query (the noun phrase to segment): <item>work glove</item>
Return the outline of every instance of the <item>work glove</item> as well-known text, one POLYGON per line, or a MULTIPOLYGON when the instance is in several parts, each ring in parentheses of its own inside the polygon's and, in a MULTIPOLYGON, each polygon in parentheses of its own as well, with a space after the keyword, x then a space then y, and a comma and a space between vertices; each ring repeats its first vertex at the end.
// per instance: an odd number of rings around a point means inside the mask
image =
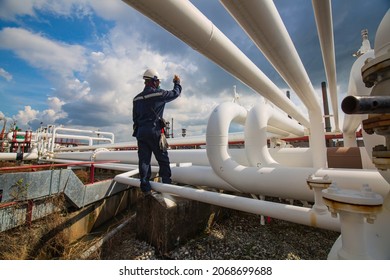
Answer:
POLYGON ((178 84, 180 84, 180 77, 179 76, 175 74, 173 79, 173 83, 178 84))

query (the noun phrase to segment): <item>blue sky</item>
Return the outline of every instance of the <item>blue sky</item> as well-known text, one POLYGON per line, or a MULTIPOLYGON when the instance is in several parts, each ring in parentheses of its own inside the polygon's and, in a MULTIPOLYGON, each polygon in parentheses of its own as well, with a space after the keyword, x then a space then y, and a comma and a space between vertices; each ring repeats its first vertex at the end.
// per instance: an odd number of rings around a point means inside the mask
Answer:
MULTIPOLYGON (((20 128, 35 130, 41 122, 45 125, 52 124, 75 128, 98 129, 115 133, 117 141, 131 141, 131 126, 132 98, 143 89, 142 74, 147 67, 155 68, 163 78, 162 87, 168 89, 172 87, 171 78, 175 72, 182 77, 183 91, 182 97, 166 106, 165 117, 174 120, 174 134, 181 135, 181 128, 186 128, 188 135, 198 135, 204 133, 210 112, 217 104, 233 99, 233 85, 237 86, 241 103, 249 108, 257 101, 257 94, 213 63, 120 0, 0 0, 0 116, 5 116, 10 124, 15 120, 20 128)), ((373 48, 376 30, 385 13, 390 7, 390 0, 345 0, 332 2, 339 101, 344 98, 348 87, 349 72, 355 58, 351 55, 361 47, 361 30, 367 27, 371 44, 373 48)), ((284 0, 274 0, 275 4, 290 34, 315 89, 321 94, 321 82, 326 80, 311 1, 307 0, 288 1, 284 0)), ((194 0, 190 1, 223 32, 277 85, 284 91, 290 90, 252 42, 218 1, 194 0)), ((300 101, 294 99, 294 92, 290 94, 299 107, 300 101)))

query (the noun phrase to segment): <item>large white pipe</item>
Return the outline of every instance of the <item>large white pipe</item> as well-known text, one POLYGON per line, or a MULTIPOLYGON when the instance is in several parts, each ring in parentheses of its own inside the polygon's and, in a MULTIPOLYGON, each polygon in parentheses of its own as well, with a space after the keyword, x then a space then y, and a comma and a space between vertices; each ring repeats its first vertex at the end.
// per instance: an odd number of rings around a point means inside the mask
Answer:
MULTIPOLYGON (((118 160, 123 163, 138 164, 138 157, 136 149, 131 151, 109 151, 91 152, 93 151, 85 152, 69 152, 55 153, 52 159, 84 160, 88 161, 93 158, 97 161, 105 161, 118 160)), ((278 148, 269 149, 270 154, 276 161, 285 166, 296 167, 312 167, 311 152, 311 148, 278 148)), ((206 153, 206 149, 186 149, 182 150, 170 150, 168 151, 171 163, 192 163, 193 165, 208 166, 210 165, 206 153)), ((229 149, 229 154, 233 160, 242 165, 248 166, 249 163, 247 159, 245 149, 229 149)), ((152 164, 157 166, 157 161, 152 156, 152 164)))
POLYGON ((256 45, 262 52, 283 78, 297 94, 308 109, 310 124, 310 145, 316 152, 315 157, 313 154, 313 164, 317 167, 326 167, 326 148, 325 141, 324 122, 319 100, 311 83, 308 75, 280 16, 273 1, 243 1, 221 0, 221 2, 229 12, 241 26, 256 45))
POLYGON ((330 0, 312 0, 313 9, 315 14, 315 18, 319 37, 322 54, 325 70, 326 75, 329 87, 329 91, 332 105, 335 128, 336 131, 340 131, 339 123, 338 104, 337 88, 336 65, 335 59, 334 38, 333 32, 332 9, 330 0))
MULTIPOLYGON (((172 173, 172 177, 171 177, 174 182, 180 182, 181 184, 185 184, 194 186, 207 187, 233 192, 241 192, 234 188, 214 173, 214 171, 208 166, 195 166, 191 164, 175 164, 171 166, 172 173), (199 176, 200 173, 203 176, 199 176)), ((129 171, 133 170, 138 169, 138 164, 112 163, 94 163, 95 168, 99 168, 112 170, 123 171, 129 171)), ((75 160, 65 159, 52 159, 48 160, 41 160, 43 161, 61 163, 67 163, 71 164, 75 160)), ((158 172, 159 168, 156 164, 151 167, 151 172, 158 172)), ((91 164, 86 160, 85 166, 89 167, 91 164)))
POLYGON ((219 0, 222 4, 267 58, 283 78, 297 94, 308 109, 320 111, 320 104, 304 67, 285 26, 279 14, 273 1, 245 1, 219 0))
MULTIPOLYGON (((384 195, 388 192, 389 188, 388 184, 376 170, 333 169, 297 168, 285 169, 289 172, 283 172, 282 167, 277 170, 272 168, 254 169, 251 172, 259 171, 255 183, 257 187, 251 188, 247 187, 249 181, 244 173, 238 180, 240 181, 240 187, 234 187, 219 176, 209 165, 201 166, 194 164, 187 165, 177 166, 171 167, 172 171, 172 180, 181 183, 197 186, 206 186, 222 190, 258 194, 264 194, 281 197, 312 201, 313 197, 306 184, 306 180, 308 176, 314 174, 321 177, 327 175, 340 186, 353 189, 359 189, 363 183, 369 184, 374 191, 384 195), (305 193, 304 198, 300 195, 294 195, 294 189, 302 187, 305 193), (276 196, 272 188, 280 188, 280 184, 285 186, 286 192, 279 189, 276 196), (268 187, 271 191, 267 191, 268 187)), ((120 164, 113 163, 101 165, 95 163, 95 167, 105 168, 117 170, 126 170, 133 169, 137 166, 138 160, 136 151, 117 151, 113 152, 100 152, 96 154, 95 161, 118 160, 122 162, 120 164)), ((175 164, 197 162, 196 156, 203 163, 205 155, 205 150, 199 150, 195 152, 191 150, 183 151, 173 151, 169 151, 171 162, 175 164), (175 155, 179 155, 177 159, 182 161, 175 160, 175 155)), ((71 153, 56 154, 54 159, 49 161, 70 163, 76 161, 90 161, 93 155, 93 152, 75 152, 71 153)), ((298 162, 309 162, 307 153, 311 153, 309 149, 297 149, 278 149, 278 151, 286 154, 287 159, 278 161, 294 166, 294 162, 286 162, 296 157, 298 162)), ((231 159, 240 158, 242 161, 245 154, 243 149, 231 149, 228 154, 235 157, 231 159)), ((155 159, 152 163, 152 168, 153 172, 157 172, 159 168, 155 159)), ((233 171, 233 176, 241 176, 233 171)), ((279 154, 276 158, 283 158, 279 154)))
POLYGON ((270 156, 267 144, 267 128, 268 124, 281 126, 284 130, 299 136, 304 136, 304 128, 294 120, 290 119, 287 115, 282 113, 274 108, 268 103, 267 104, 263 98, 250 110, 246 119, 245 130, 245 147, 246 153, 250 166, 267 166, 278 163, 270 156))
MULTIPOLYGON (((152 189, 162 193, 167 193, 179 196, 185 198, 219 206, 255 214, 267 216, 295 223, 336 231, 340 231, 340 226, 338 220, 331 217, 329 213, 318 215, 314 209, 277 203, 231 195, 186 187, 179 186, 154 182, 151 182, 152 189)), ((127 177, 133 173, 131 172, 124 175, 119 175, 114 179, 124 184, 139 187, 139 179, 127 177)))
POLYGON ((290 198, 301 200, 313 201, 313 193, 308 189, 306 181, 311 174, 320 177, 328 175, 331 180, 343 188, 360 189, 363 183, 367 183, 376 192, 384 196, 389 192, 389 185, 377 171, 372 170, 368 171, 364 170, 334 169, 302 168, 294 168, 279 166, 262 167, 262 168, 243 166, 234 161, 228 153, 226 137, 231 121, 235 120, 241 123, 246 115, 246 111, 240 106, 234 103, 223 103, 214 110, 211 115, 208 122, 206 138, 207 142, 207 155, 211 166, 216 174, 234 187, 245 193, 259 194, 277 197, 290 198))
POLYGON ((189 1, 179 0, 162 1, 158 0, 122 0, 161 26, 205 56, 260 94, 264 96, 299 122, 308 127, 310 126, 308 119, 262 71, 208 19, 189 1))

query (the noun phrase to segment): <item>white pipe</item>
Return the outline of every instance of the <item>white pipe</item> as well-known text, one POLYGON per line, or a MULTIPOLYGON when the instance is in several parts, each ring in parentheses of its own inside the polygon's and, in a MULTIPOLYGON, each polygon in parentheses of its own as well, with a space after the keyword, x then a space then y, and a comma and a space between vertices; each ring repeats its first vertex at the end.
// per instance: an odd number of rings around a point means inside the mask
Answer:
POLYGON ((207 57, 228 72, 282 109, 299 122, 308 127, 310 126, 308 119, 262 71, 208 19, 189 1, 179 0, 162 1, 158 0, 122 0, 126 3, 143 14, 148 17, 196 50, 207 57))
MULTIPOLYGON (((346 188, 357 189, 361 188, 362 183, 367 183, 376 192, 384 195, 389 191, 389 186, 377 170, 337 169, 291 168, 283 167, 288 171, 284 173, 282 169, 265 168, 261 169, 254 168, 251 172, 258 172, 254 182, 255 186, 250 188, 247 186, 250 184, 249 177, 243 174, 240 180, 240 188, 233 186, 217 175, 210 166, 199 166, 193 164, 185 167, 171 167, 172 171, 172 180, 181 183, 197 186, 206 186, 222 190, 267 195, 301 200, 312 201, 313 197, 312 193, 306 185, 306 180, 310 175, 323 176, 328 175, 331 180, 346 188), (304 194, 294 194, 294 189, 300 189, 304 194)), ((118 170, 122 170, 136 169, 138 162, 136 151, 117 151, 115 152, 102 152, 97 154, 96 161, 111 160, 119 160, 123 163, 113 163, 101 165, 96 163, 95 167, 105 168, 118 170), (127 160, 130 158, 134 160, 127 160)), ((49 161, 59 162, 90 161, 93 153, 89 152, 80 153, 74 152, 75 153, 56 154, 54 159, 49 161)), ((193 150, 179 151, 181 161, 172 160, 176 151, 169 151, 171 162, 175 163, 196 161, 194 157, 198 157, 202 162, 205 155, 205 150, 199 150, 195 154, 193 150), (188 156, 184 157, 186 152, 188 152, 188 156)), ((299 162, 309 160, 299 159, 301 156, 298 151, 305 156, 302 157, 306 159, 310 149, 295 149, 279 149, 279 152, 285 150, 286 156, 291 160, 296 157, 299 162)), ((232 162, 236 158, 243 160, 244 150, 232 149, 228 153, 233 155, 232 162)), ((154 173, 158 171, 157 162, 152 162, 152 169, 154 173)), ((233 172, 232 176, 241 176, 239 173, 233 172)), ((294 166, 292 162, 287 164, 294 166)), ((256 174, 250 176, 256 176, 256 174)))
POLYGON ((30 152, 32 153, 0 153, 0 160, 19 160, 17 159, 23 160, 34 160, 38 159, 38 153, 34 152, 30 152), (21 156, 21 159, 20 158, 21 156))
MULTIPOLYGON (((334 231, 340 231, 340 225, 338 221, 330 216, 329 212, 325 214, 319 215, 313 210, 308 208, 270 202, 261 200, 247 198, 215 192, 212 192, 198 189, 154 182, 150 182, 153 190, 163 193, 167 193, 177 195, 181 197, 206 203, 228 208, 255 214, 259 215, 263 215, 279 219, 309 226, 313 226, 334 231)), ((140 183, 139 179, 122 176, 118 178, 119 182, 133 186, 139 187, 140 183)), ((118 179, 116 176, 114 180, 118 179)))
POLYGON ((206 136, 207 144, 207 155, 211 166, 215 173, 228 183, 242 192, 253 194, 259 194, 277 197, 290 198, 308 201, 313 201, 313 194, 307 186, 306 180, 311 174, 320 177, 329 176, 330 180, 346 188, 359 189, 363 183, 367 183, 376 192, 384 196, 389 192, 389 185, 377 171, 338 169, 298 168, 281 167, 277 166, 273 167, 246 167, 235 162, 228 153, 226 137, 228 129, 232 120, 236 120, 241 123, 246 114, 245 109, 234 103, 223 103, 213 111, 209 119, 206 136))
POLYGON ((94 141, 108 142, 112 144, 113 143, 111 138, 104 138, 87 136, 81 135, 63 134, 59 134, 57 133, 53 139, 73 139, 82 140, 86 140, 88 141, 88 145, 91 146, 93 145, 94 141))
MULTIPOLYGON (((274 160, 284 166, 293 167, 313 167, 312 160, 312 150, 309 148, 280 148, 276 147, 278 148, 273 148, 269 149, 269 153, 274 160)), ((231 157, 236 161, 233 156, 231 157)))
POLYGON ((316 153, 313 157, 313 164, 317 167, 326 167, 326 151, 324 125, 319 99, 316 94, 301 60, 287 31, 273 1, 243 1, 221 0, 221 2, 232 16, 236 20, 279 73, 290 87, 294 90, 308 109, 310 122, 310 145, 316 153))
MULTIPOLYGON (((311 148, 271 148, 269 151, 273 158, 282 165, 294 167, 312 167, 311 152, 311 148)), ((170 161, 174 163, 179 163, 190 162, 194 165, 209 166, 209 162, 206 153, 206 149, 185 149, 183 150, 168 150, 170 161)), ((138 157, 136 149, 131 151, 104 151, 96 153, 95 154, 94 160, 98 161, 117 160, 124 163, 138 164, 138 157)), ((87 161, 91 159, 95 152, 90 151, 88 152, 71 152, 55 153, 52 157, 56 159, 83 160, 87 161)), ((249 165, 246 155, 245 149, 229 149, 229 153, 233 160, 242 165, 249 165)), ((153 156, 152 159, 151 164, 157 165, 157 162, 153 156)))
POLYGON ((332 107, 335 126, 335 131, 340 131, 339 122, 338 105, 337 88, 336 65, 335 59, 334 38, 333 32, 332 9, 330 0, 312 0, 313 9, 315 14, 315 18, 319 37, 323 60, 327 79, 328 83, 332 107))
MULTIPOLYGON (((197 186, 205 186, 222 190, 236 192, 241 192, 234 188, 223 180, 218 176, 214 172, 210 167, 202 166, 198 166, 188 165, 186 166, 171 166, 172 174, 172 181, 179 182, 185 184, 197 186), (203 176, 199 176, 200 173, 203 176)), ((138 165, 127 164, 119 163, 112 163, 100 164, 98 163, 93 165, 97 168, 115 170, 122 171, 126 171, 138 169, 138 165)), ((48 162, 67 163, 71 163, 75 160, 57 159, 51 159, 49 160, 42 160, 48 162)), ((158 172, 159 168, 157 164, 151 167, 152 172, 158 172)), ((85 166, 90 166, 90 163, 86 163, 85 166)))
POLYGON ((300 125, 295 121, 291 119, 286 115, 278 111, 268 103, 267 104, 263 98, 250 110, 246 119, 245 130, 245 147, 246 153, 250 166, 256 166, 258 167, 266 165, 267 166, 278 163, 270 156, 267 144, 267 124, 282 126, 284 130, 299 136, 304 136, 304 131, 303 126, 300 125))
MULTIPOLYGON (((100 148, 115 149, 128 148, 133 149, 137 149, 137 141, 128 141, 130 142, 125 142, 110 144, 103 144, 88 146, 83 146, 63 148, 54 149, 54 151, 72 151, 76 150, 76 149, 80 151, 85 150, 92 150, 100 148)), ((198 136, 194 136, 174 138, 169 138, 168 140, 170 145, 192 145, 196 146, 201 145, 206 145, 206 139, 205 135, 200 135, 198 136)), ((244 141, 244 133, 230 133, 229 136, 229 141, 236 142, 244 141)))
MULTIPOLYGON (((112 140, 111 143, 115 142, 114 141, 114 134, 110 132, 95 131, 89 130, 84 130, 76 129, 61 127, 55 127, 52 134, 51 145, 50 151, 52 152, 54 151, 55 141, 56 138, 61 138, 57 134, 58 131, 64 131, 80 133, 84 133, 100 135, 110 135, 112 140)), ((80 136, 72 135, 72 139, 77 139, 73 137, 87 137, 85 138, 76 138, 79 139, 87 139, 90 141, 90 145, 92 145, 92 137, 84 136, 80 136)), ((67 137, 62 137, 62 138, 66 138, 67 137)))
POLYGON ((219 0, 223 5, 256 45, 268 59, 278 72, 297 94, 309 110, 315 110, 320 111, 320 104, 306 72, 287 30, 273 2, 274 1, 243 1, 219 0))

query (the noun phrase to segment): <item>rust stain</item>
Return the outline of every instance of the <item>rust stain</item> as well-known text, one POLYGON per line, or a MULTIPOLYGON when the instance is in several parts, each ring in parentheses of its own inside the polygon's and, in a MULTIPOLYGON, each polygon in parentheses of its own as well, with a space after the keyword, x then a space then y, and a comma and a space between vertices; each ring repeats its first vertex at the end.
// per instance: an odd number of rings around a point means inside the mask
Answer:
POLYGON ((310 224, 315 227, 319 227, 317 225, 317 217, 315 212, 313 212, 315 211, 311 212, 310 217, 310 224))

